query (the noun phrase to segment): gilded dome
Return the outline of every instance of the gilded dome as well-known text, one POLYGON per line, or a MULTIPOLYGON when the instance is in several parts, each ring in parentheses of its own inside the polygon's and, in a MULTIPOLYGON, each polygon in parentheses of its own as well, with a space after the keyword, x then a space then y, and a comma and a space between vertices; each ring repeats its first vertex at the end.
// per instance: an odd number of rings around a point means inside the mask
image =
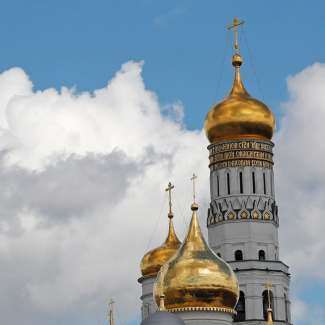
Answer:
POLYGON ((201 231, 198 221, 196 211, 199 207, 194 203, 191 207, 193 213, 191 222, 188 232, 184 241, 180 248, 169 261, 165 263, 159 272, 154 285, 154 295, 157 305, 159 305, 159 298, 162 293, 166 296, 164 301, 166 309, 198 307, 215 308, 222 308, 226 311, 232 312, 238 301, 239 293, 237 278, 229 265, 215 254, 206 243, 201 231))
POLYGON ((232 63, 235 67, 235 77, 233 86, 230 92, 226 98, 213 106, 206 116, 205 125, 205 130, 208 140, 212 143, 228 140, 239 139, 254 139, 271 140, 275 130, 275 118, 270 108, 265 104, 259 100, 251 96, 246 90, 242 82, 240 72, 240 66, 242 63, 242 58, 236 53, 232 59, 232 63))
POLYGON ((169 225, 169 231, 167 237, 165 241, 161 246, 154 249, 148 252, 143 258, 141 262, 141 270, 142 276, 156 275, 159 271, 162 265, 164 265, 175 253, 179 248, 181 244, 175 233, 172 220, 172 215, 170 212, 169 217, 170 218, 169 225))

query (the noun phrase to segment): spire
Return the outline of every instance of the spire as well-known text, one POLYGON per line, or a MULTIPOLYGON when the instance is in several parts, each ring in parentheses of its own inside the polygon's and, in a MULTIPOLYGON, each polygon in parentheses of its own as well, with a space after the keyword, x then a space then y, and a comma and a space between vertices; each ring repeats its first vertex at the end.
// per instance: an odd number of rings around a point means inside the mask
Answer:
POLYGON ((267 309, 268 316, 268 320, 266 324, 267 325, 273 325, 272 316, 272 309, 270 308, 267 309))
POLYGON ((171 196, 171 191, 174 187, 175 186, 170 183, 172 182, 169 182, 168 187, 166 190, 167 191, 169 191, 169 201, 170 211, 168 215, 168 216, 171 220, 173 217, 172 209, 171 196))
MULTIPOLYGON (((220 308, 220 311, 232 312, 238 301, 238 283, 235 275, 230 266, 216 255, 207 244, 204 238, 199 224, 197 215, 198 205, 194 202, 191 206, 192 213, 192 217, 188 231, 183 243, 174 256, 169 259, 163 266, 158 274, 154 287, 154 297, 158 306, 161 294, 165 294, 165 308, 169 309, 186 307, 188 311, 192 308, 201 307, 207 308, 204 310, 211 310, 208 308, 220 308)), ((193 180, 193 197, 195 201, 195 179, 198 177, 194 174, 191 180, 193 180)))
POLYGON ((237 55, 238 55, 238 48, 239 50, 237 35, 237 26, 238 26, 244 23, 244 21, 242 21, 238 23, 237 24, 238 20, 236 16, 235 17, 233 21, 234 24, 227 27, 227 29, 233 28, 234 26, 235 32, 235 45, 234 45, 236 53, 234 54, 237 55))
POLYGON ((192 211, 197 210, 198 210, 198 206, 195 202, 195 179, 198 177, 194 174, 196 173, 193 173, 193 177, 191 179, 193 182, 193 203, 191 207, 192 211))
POLYGON ((266 324, 267 325, 273 325, 272 316, 272 312, 270 298, 270 291, 269 289, 272 285, 268 282, 265 288, 267 288, 268 292, 268 307, 267 311, 268 315, 268 320, 266 324))
POLYGON ((176 235, 175 232, 173 225, 172 219, 174 215, 173 216, 172 210, 171 195, 171 191, 175 186, 170 183, 172 182, 169 182, 168 187, 165 191, 169 191, 169 204, 170 210, 168 214, 168 218, 170 219, 169 224, 169 231, 166 239, 163 245, 173 246, 174 245, 179 245, 181 244, 176 235))
POLYGON ((242 82, 240 73, 240 69, 239 69, 243 62, 242 58, 238 53, 239 45, 238 47, 237 26, 243 24, 244 20, 238 23, 237 24, 238 20, 236 16, 233 21, 233 25, 226 27, 229 29, 234 27, 235 33, 235 44, 234 46, 236 51, 234 56, 232 58, 232 64, 235 68, 235 77, 233 86, 228 96, 232 96, 236 98, 241 97, 251 97, 251 96, 246 90, 242 82))
POLYGON ((163 294, 160 295, 160 300, 159 311, 166 311, 166 309, 164 303, 164 299, 165 295, 163 294))
POLYGON ((111 300, 109 304, 110 306, 110 310, 108 315, 109 317, 109 321, 110 325, 114 325, 113 309, 113 305, 115 301, 112 299, 111 300))

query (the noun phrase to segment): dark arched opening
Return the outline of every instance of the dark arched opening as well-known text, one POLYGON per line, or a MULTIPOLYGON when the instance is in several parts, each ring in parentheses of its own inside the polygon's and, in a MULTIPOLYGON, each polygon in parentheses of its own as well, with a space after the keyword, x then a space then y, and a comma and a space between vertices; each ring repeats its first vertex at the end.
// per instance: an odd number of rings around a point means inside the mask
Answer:
POLYGON ((265 251, 264 250, 260 250, 259 253, 259 259, 260 261, 264 261, 265 259, 265 251))
MULTIPOLYGON (((268 315, 267 310, 269 306, 268 295, 268 291, 266 290, 262 292, 263 306, 263 314, 264 320, 267 320, 268 315)), ((275 313, 274 304, 274 297, 272 291, 270 291, 270 301, 272 312, 272 320, 276 319, 275 318, 274 313, 275 313)))
POLYGON ((243 254, 241 250, 237 250, 235 253, 235 259, 236 261, 243 260, 243 254))
POLYGON ((217 253, 217 256, 221 258, 221 254, 219 253, 217 253))
POLYGON ((240 296, 237 304, 235 308, 237 315, 234 316, 234 322, 236 322, 245 321, 246 317, 245 308, 245 295, 241 290, 240 292, 240 296))

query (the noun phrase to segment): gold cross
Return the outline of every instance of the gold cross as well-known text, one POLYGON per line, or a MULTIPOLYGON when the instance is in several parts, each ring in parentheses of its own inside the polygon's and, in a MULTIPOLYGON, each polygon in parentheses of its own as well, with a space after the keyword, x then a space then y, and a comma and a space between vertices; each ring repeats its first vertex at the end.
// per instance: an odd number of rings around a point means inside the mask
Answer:
POLYGON ((193 180, 193 192, 194 204, 195 202, 195 196, 196 198, 195 193, 195 179, 198 177, 194 174, 196 173, 193 173, 193 177, 190 179, 193 180))
POLYGON ((267 284, 265 288, 267 288, 268 290, 268 296, 269 308, 271 308, 270 301, 270 292, 269 288, 272 286, 268 281, 267 284))
POLYGON ((169 201, 170 211, 168 215, 168 216, 170 219, 173 218, 172 208, 171 197, 171 191, 174 187, 175 186, 170 183, 172 182, 169 182, 168 187, 166 190, 167 191, 169 191, 169 201))
POLYGON ((111 309, 108 315, 110 317, 109 322, 110 320, 110 325, 114 325, 113 310, 113 305, 115 301, 114 302, 112 298, 109 304, 111 307, 111 309))
POLYGON ((234 45, 236 52, 237 55, 238 53, 238 49, 239 49, 237 37, 237 26, 242 24, 245 22, 243 21, 242 21, 238 23, 237 24, 238 20, 236 16, 235 17, 233 21, 234 24, 227 27, 227 29, 229 29, 235 27, 235 45, 234 45))

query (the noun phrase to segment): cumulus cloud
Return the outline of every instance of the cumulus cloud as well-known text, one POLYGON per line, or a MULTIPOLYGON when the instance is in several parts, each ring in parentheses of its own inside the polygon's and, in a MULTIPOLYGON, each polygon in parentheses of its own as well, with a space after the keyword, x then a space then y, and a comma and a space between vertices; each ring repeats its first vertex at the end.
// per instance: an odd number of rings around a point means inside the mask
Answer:
POLYGON ((290 266, 293 278, 306 277, 310 279, 314 277, 325 280, 325 275, 323 271, 325 267, 324 255, 325 241, 323 234, 325 223, 323 216, 325 209, 325 171, 324 167, 325 153, 324 147, 325 131, 324 125, 325 117, 325 94, 324 90, 325 84, 325 64, 316 63, 296 75, 288 77, 287 83, 290 98, 287 102, 282 104, 285 116, 280 123, 280 130, 274 138, 276 144, 275 157, 276 196, 280 208, 281 220, 280 235, 282 247, 283 258, 290 266))
MULTIPOLYGON (((5 93, 0 106, 3 117, 0 133, 0 192, 2 199, 0 203, 0 271, 2 280, 0 302, 1 325, 23 322, 27 324, 58 324, 103 323, 109 299, 113 296, 125 323, 137 316, 140 309, 140 286, 136 281, 140 277, 139 264, 148 244, 156 223, 165 194, 165 188, 170 179, 176 186, 179 202, 183 203, 190 176, 194 171, 200 175, 202 185, 208 181, 206 141, 202 131, 187 131, 183 124, 183 104, 179 101, 162 107, 155 93, 146 89, 141 76, 143 63, 127 62, 105 88, 79 94, 76 90, 62 87, 60 92, 54 89, 33 92, 32 83, 22 69, 14 68, 0 75, 0 94, 5 93)), ((149 249, 162 243, 166 234, 168 223, 166 205, 149 249)), ((175 211, 175 222, 181 233, 185 233, 185 227, 181 227, 181 211, 175 211)), ((208 186, 202 186, 203 195, 207 196, 208 186)))
MULTIPOLYGON (((137 281, 140 276, 139 264, 153 233, 166 194, 165 189, 169 180, 175 184, 174 204, 175 223, 180 239, 184 236, 190 215, 189 204, 190 175, 194 172, 199 175, 199 198, 201 227, 205 229, 206 206, 209 201, 209 179, 207 141, 202 130, 188 131, 183 122, 184 108, 180 100, 162 107, 155 93, 146 89, 141 75, 143 63, 130 62, 123 65, 106 87, 92 92, 78 93, 75 88, 70 89, 34 91, 32 83, 21 68, 13 68, 0 75, 0 271, 1 278, 0 313, 1 324, 74 324, 103 323, 109 300, 113 296, 124 323, 134 319, 139 315, 141 288, 137 281), (185 205, 184 221, 181 211, 185 205)), ((324 96, 321 90, 325 85, 325 65, 316 64, 288 79, 289 100, 283 104, 284 117, 280 124, 280 130, 274 139, 276 146, 275 157, 276 193, 281 215, 280 240, 283 261, 289 265, 295 281, 305 277, 323 279, 321 269, 324 265, 321 256, 325 242, 321 233, 325 223, 322 217, 325 172, 322 166, 322 140, 325 132, 322 126, 324 96)), ((165 204, 149 249, 161 244, 165 238, 168 226, 168 208, 165 204)), ((311 309, 321 315, 323 310, 298 301, 293 307, 293 313, 311 309)))

